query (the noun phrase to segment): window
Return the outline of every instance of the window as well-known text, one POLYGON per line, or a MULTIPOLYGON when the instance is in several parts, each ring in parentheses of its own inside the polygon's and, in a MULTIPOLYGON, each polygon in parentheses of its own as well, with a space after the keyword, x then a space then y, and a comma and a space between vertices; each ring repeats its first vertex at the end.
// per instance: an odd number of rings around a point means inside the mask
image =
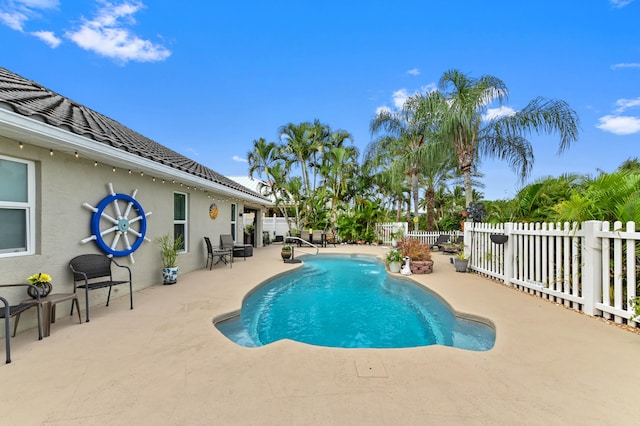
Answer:
POLYGON ((31 254, 35 253, 35 163, 29 161, 0 156, 0 256, 4 257, 31 254))
POLYGON ((236 241, 236 233, 237 213, 237 206, 234 202, 231 205, 231 234, 233 238, 234 241, 236 241))
POLYGON ((187 243, 187 234, 188 236, 187 227, 187 194, 175 192, 174 195, 174 240, 182 236, 182 244, 181 251, 186 251, 187 243))

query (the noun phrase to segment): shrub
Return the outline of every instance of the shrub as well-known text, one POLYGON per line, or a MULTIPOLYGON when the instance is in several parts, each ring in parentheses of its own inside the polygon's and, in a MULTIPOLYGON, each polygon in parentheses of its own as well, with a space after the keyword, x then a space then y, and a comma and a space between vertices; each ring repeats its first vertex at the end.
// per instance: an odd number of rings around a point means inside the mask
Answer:
POLYGON ((413 261, 422 261, 431 260, 431 251, 429 246, 423 243, 416 239, 412 238, 404 238, 402 241, 402 252, 403 256, 407 256, 413 261))
POLYGON ((403 256, 400 250, 395 249, 391 249, 387 254, 385 257, 385 261, 388 263, 395 262, 400 262, 403 260, 403 256))

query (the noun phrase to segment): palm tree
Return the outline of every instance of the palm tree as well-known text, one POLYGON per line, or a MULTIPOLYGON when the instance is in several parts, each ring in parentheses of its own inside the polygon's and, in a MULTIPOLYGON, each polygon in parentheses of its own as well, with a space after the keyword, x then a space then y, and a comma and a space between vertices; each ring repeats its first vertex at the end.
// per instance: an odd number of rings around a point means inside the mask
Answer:
POLYGON ((586 185, 578 191, 574 191, 568 199, 559 203, 556 207, 559 220, 580 222, 588 220, 629 221, 640 222, 640 174, 624 170, 619 170, 609 174, 603 173, 597 177, 588 181, 586 185))
POLYGON ((518 171, 522 180, 530 173, 533 162, 533 150, 530 142, 525 136, 531 133, 549 133, 558 132, 560 136, 559 153, 568 148, 571 142, 577 140, 579 120, 576 113, 563 100, 550 100, 539 97, 533 100, 521 110, 509 115, 494 117, 487 116, 488 108, 496 102, 501 106, 508 96, 507 86, 499 79, 490 75, 485 75, 478 78, 471 78, 455 69, 444 72, 439 82, 440 93, 431 93, 420 100, 420 105, 416 110, 416 114, 425 119, 436 116, 440 122, 441 142, 450 146, 455 150, 458 166, 463 175, 466 207, 473 201, 471 174, 474 164, 481 157, 497 158, 507 161, 513 170, 518 171))
POLYGON ((263 138, 253 141, 253 150, 247 153, 247 157, 249 168, 249 176, 253 178, 255 173, 265 181, 269 181, 269 169, 278 159, 277 150, 278 152, 277 145, 273 142, 268 142, 263 138))
POLYGON ((626 160, 619 166, 618 170, 624 170, 636 173, 640 173, 640 162, 637 157, 633 157, 632 159, 631 157, 626 160))
POLYGON ((438 145, 434 144, 426 144, 421 151, 421 171, 422 181, 425 187, 425 198, 424 207, 427 213, 427 230, 432 232, 435 228, 435 198, 437 188, 441 188, 445 187, 446 183, 455 173, 455 165, 454 158, 447 151, 440 149, 438 145))
POLYGON ((541 178, 521 189, 516 195, 512 201, 513 207, 510 220, 525 220, 531 222, 554 221, 558 219, 556 209, 558 204, 570 198, 572 194, 584 187, 586 177, 578 174, 564 174, 558 177, 547 177, 541 178))
POLYGON ((391 166, 402 169, 409 179, 411 184, 411 190, 413 197, 414 213, 417 218, 418 213, 420 164, 417 154, 426 141, 429 120, 427 115, 417 116, 415 109, 418 105, 410 99, 406 101, 400 111, 392 111, 385 109, 378 112, 370 122, 370 130, 373 135, 383 131, 387 132, 368 146, 365 158, 369 161, 381 163, 391 161, 391 166))
POLYGON ((303 186, 306 193, 310 195, 312 191, 309 170, 309 162, 315 149, 314 136, 317 131, 311 123, 305 122, 297 125, 289 123, 281 127, 278 132, 280 140, 282 144, 282 153, 287 156, 287 162, 288 166, 296 165, 300 167, 303 186))

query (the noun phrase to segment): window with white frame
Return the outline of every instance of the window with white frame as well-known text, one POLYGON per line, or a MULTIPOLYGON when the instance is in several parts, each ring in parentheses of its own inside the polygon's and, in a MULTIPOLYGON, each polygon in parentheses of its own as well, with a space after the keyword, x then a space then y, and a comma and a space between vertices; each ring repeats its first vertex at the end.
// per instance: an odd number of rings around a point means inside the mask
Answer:
POLYGON ((31 254, 35 253, 35 163, 30 161, 0 156, 0 256, 4 257, 31 254))
POLYGON ((237 204, 233 203, 231 205, 231 234, 233 238, 234 241, 236 241, 237 218, 237 204))
POLYGON ((180 237, 182 237, 182 244, 181 251, 186 251, 188 231, 188 217, 187 194, 184 193, 174 192, 174 240, 176 240, 180 237))

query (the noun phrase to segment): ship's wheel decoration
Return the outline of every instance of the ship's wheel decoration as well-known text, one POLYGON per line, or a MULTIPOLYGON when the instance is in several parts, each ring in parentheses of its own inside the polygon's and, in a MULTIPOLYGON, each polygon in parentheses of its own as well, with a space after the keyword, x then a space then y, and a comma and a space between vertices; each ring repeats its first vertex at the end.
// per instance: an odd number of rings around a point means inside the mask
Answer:
POLYGON ((94 240, 101 250, 111 257, 120 257, 129 256, 134 264, 133 252, 145 241, 151 241, 145 237, 147 226, 146 218, 151 212, 145 213, 141 205, 135 198, 137 189, 133 191, 131 196, 114 192, 113 185, 109 182, 108 187, 110 194, 101 200, 96 208, 87 203, 82 205, 93 212, 91 220, 91 236, 82 240, 83 244, 94 240), (129 238, 130 234, 135 237, 132 244, 129 238))

